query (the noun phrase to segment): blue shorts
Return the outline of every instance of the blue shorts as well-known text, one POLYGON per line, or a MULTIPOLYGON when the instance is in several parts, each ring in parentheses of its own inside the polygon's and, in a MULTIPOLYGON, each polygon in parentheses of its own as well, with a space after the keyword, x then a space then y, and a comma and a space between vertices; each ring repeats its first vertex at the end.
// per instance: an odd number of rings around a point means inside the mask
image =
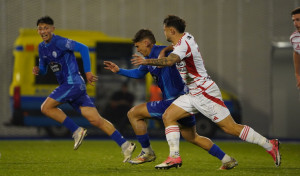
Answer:
MULTIPOLYGON (((147 108, 150 115, 152 117, 155 119, 160 120, 162 120, 162 116, 165 111, 172 103, 175 99, 171 99, 173 100, 166 100, 156 101, 148 102, 147 104, 147 108)), ((195 117, 193 114, 192 116, 186 117, 181 119, 177 121, 178 123, 184 126, 191 127, 195 125, 196 123, 195 117)))
POLYGON ((94 103, 92 101, 86 92, 86 85, 84 84, 63 84, 65 85, 61 85, 54 90, 49 96, 51 98, 59 102, 64 103, 69 103, 74 109, 80 113, 81 113, 79 106, 95 107, 94 103))

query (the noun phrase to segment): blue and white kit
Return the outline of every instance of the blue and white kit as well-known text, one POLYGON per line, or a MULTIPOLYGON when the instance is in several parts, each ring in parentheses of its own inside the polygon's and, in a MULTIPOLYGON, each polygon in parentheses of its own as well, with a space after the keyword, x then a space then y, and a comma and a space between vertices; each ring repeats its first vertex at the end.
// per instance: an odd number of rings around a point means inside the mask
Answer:
POLYGON ((69 103, 76 111, 80 112, 79 106, 96 107, 86 92, 86 87, 85 82, 80 73, 78 67, 74 53, 74 51, 80 52, 83 62, 85 72, 90 72, 90 60, 88 51, 88 47, 78 42, 53 34, 51 41, 49 43, 41 42, 39 45, 39 58, 40 56, 39 65, 39 74, 44 75, 47 73, 48 67, 52 70, 56 77, 59 85, 49 96, 59 102, 64 103, 69 103))

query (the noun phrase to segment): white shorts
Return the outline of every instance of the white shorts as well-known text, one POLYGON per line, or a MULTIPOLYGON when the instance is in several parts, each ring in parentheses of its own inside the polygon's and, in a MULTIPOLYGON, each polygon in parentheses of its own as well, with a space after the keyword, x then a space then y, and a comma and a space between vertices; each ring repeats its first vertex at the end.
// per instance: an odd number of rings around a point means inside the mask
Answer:
POLYGON ((215 83, 204 92, 200 94, 194 96, 190 94, 186 94, 181 96, 176 99, 173 103, 186 111, 192 114, 195 114, 199 112, 201 113, 216 123, 221 121, 229 115, 230 115, 230 113, 224 102, 223 102, 221 93, 217 85, 215 83))

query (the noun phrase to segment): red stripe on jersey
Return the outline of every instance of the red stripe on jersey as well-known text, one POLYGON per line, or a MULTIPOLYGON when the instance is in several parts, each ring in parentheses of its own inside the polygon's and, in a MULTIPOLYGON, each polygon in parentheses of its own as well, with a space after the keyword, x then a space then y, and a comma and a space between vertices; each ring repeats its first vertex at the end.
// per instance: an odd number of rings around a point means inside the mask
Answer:
POLYGON ((196 68, 193 55, 191 52, 191 48, 187 41, 185 41, 187 45, 188 49, 187 47, 186 56, 189 52, 190 53, 192 54, 189 57, 185 58, 186 66, 188 73, 190 73, 196 76, 200 76, 201 77, 197 71, 197 68, 196 68))
MULTIPOLYGON (((215 83, 213 82, 212 84, 208 86, 205 90, 202 90, 196 93, 192 94, 190 94, 194 96, 199 94, 203 92, 213 85, 215 83)), ((194 89, 189 89, 192 90, 194 89)))
POLYGON ((201 93, 207 98, 216 103, 224 107, 226 107, 226 106, 223 101, 206 93, 206 92, 201 93))

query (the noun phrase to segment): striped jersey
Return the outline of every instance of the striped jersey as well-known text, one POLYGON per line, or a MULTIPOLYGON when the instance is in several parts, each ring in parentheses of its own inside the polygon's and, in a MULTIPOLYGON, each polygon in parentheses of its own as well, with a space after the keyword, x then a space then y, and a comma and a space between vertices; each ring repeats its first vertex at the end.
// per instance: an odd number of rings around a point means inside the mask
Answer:
POLYGON ((290 41, 293 47, 294 51, 298 53, 299 55, 300 53, 300 33, 297 31, 295 31, 290 37, 290 41))
POLYGON ((179 41, 174 47, 174 49, 172 53, 178 55, 182 61, 178 63, 177 62, 176 66, 183 80, 188 87, 189 89, 189 93, 192 95, 197 95, 203 92, 211 86, 215 82, 210 79, 210 78, 204 66, 204 63, 197 44, 195 41, 194 37, 190 34, 186 32, 185 32, 181 39, 179 41))

